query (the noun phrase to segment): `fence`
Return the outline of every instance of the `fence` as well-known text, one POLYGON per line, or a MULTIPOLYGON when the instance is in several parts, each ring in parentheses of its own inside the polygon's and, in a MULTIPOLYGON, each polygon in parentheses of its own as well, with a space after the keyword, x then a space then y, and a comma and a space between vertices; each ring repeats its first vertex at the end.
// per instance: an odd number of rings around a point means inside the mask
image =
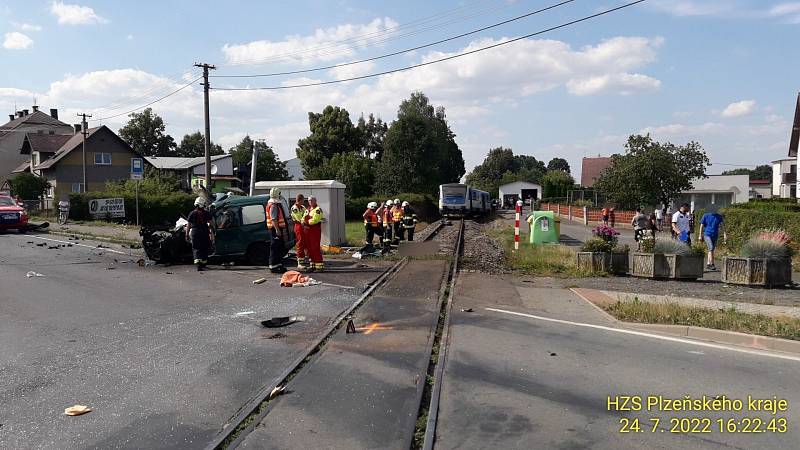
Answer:
MULTIPOLYGON (((553 212, 558 216, 570 220, 581 222, 585 225, 602 222, 602 208, 581 207, 561 204, 547 203, 541 203, 538 209, 553 212)), ((634 211, 619 210, 615 210, 613 216, 613 226, 618 227, 629 227, 635 213, 634 211)))
POLYGON ((23 200, 24 207, 29 213, 37 215, 41 215, 46 216, 54 214, 54 210, 56 203, 53 198, 43 198, 36 200, 23 200))

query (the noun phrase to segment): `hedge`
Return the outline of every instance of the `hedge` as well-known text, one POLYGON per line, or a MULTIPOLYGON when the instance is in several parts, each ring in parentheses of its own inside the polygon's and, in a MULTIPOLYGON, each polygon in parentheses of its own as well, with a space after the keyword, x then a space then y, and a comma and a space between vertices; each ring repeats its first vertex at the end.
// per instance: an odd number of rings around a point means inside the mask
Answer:
POLYGON ((721 211, 724 217, 724 226, 728 239, 726 247, 734 253, 738 253, 742 245, 756 232, 766 229, 778 229, 785 230, 792 238, 792 245, 796 254, 800 254, 800 213, 774 210, 770 211, 737 207, 728 207, 721 211))
MULTIPOLYGON (((168 195, 139 195, 139 216, 141 225, 173 225, 178 218, 182 215, 186 216, 192 209, 196 195, 185 193, 178 192, 168 195)), ((70 204, 70 218, 74 220, 89 220, 93 219, 89 212, 89 200, 104 198, 124 198, 125 212, 125 222, 132 223, 136 220, 136 199, 134 195, 112 195, 102 192, 89 192, 82 194, 71 194, 69 198, 70 204)))
POLYGON ((728 209, 741 209, 750 210, 771 211, 800 212, 800 203, 795 199, 771 198, 773 199, 753 199, 748 202, 730 205, 728 209))
MULTIPOLYGON (((438 199, 426 194, 401 193, 393 196, 392 199, 398 198, 402 201, 408 201, 416 213, 419 221, 430 222, 439 218, 438 203, 438 199)), ((348 197, 345 201, 345 214, 346 220, 361 220, 363 214, 366 209, 367 204, 372 201, 379 203, 384 203, 388 198, 371 197, 353 198, 348 197)))

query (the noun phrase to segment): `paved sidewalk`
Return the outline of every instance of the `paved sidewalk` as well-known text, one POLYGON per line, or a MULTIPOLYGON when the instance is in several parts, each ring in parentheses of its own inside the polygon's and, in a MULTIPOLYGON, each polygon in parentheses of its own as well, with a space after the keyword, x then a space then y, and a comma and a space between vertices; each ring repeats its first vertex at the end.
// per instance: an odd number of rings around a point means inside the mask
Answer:
POLYGON ((141 237, 139 234, 139 227, 135 225, 121 225, 117 224, 99 225, 72 223, 68 223, 65 225, 60 225, 56 222, 50 222, 50 226, 45 230, 52 234, 71 234, 91 236, 124 241, 141 242, 141 237))

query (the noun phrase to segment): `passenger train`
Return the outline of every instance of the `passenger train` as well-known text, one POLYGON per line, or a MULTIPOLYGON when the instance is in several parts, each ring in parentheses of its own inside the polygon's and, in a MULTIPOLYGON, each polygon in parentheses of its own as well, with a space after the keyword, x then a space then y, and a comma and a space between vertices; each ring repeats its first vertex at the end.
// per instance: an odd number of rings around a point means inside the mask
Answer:
POLYGON ((451 184, 442 184, 439 188, 439 212, 444 217, 453 217, 482 216, 490 214, 492 209, 491 202, 491 197, 489 193, 473 188, 464 184, 453 183, 451 184))

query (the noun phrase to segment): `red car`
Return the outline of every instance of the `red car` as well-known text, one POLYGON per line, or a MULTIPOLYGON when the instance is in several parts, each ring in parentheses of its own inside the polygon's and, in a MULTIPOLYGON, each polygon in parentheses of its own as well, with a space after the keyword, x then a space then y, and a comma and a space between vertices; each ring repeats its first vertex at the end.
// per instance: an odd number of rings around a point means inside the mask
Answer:
POLYGON ((16 229, 20 232, 25 232, 27 228, 29 217, 23 207, 19 206, 15 200, 9 196, 0 195, 0 230, 16 229))

